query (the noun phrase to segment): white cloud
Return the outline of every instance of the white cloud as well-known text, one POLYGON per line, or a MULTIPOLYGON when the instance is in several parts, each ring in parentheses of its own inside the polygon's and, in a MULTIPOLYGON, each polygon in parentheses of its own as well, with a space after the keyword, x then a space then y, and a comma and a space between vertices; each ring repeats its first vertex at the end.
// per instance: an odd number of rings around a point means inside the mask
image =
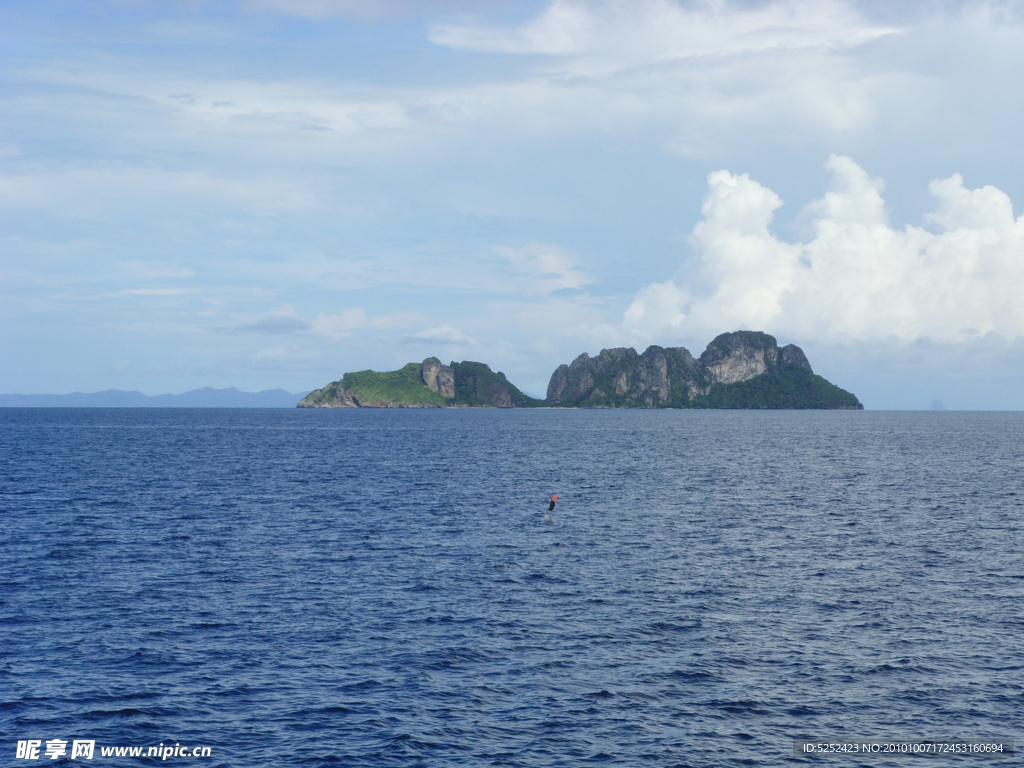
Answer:
POLYGON ((517 136, 578 135, 582 130, 622 136, 638 129, 655 133, 649 140, 675 154, 690 158, 707 158, 732 148, 747 148, 752 132, 774 143, 801 145, 810 137, 826 140, 858 135, 877 126, 886 107, 901 111, 909 102, 918 105, 934 87, 911 67, 877 69, 870 58, 853 51, 858 45, 905 30, 872 23, 852 3, 841 0, 778 0, 754 4, 720 0, 684 4, 670 0, 554 0, 541 15, 518 27, 433 26, 430 39, 437 44, 466 50, 541 55, 543 60, 527 59, 527 72, 513 80, 434 94, 424 100, 434 122, 494 127, 495 136, 505 135, 507 126, 515 126, 517 136))
MULTIPOLYGON (((133 157, 203 157, 199 179, 162 177, 158 183, 245 202, 278 213, 305 210, 321 204, 328 184, 319 174, 332 163, 410 168, 447 159, 457 167, 469 157, 504 157, 523 146, 535 157, 539 141, 598 134, 626 140, 641 132, 643 143, 686 157, 703 159, 750 146, 752 134, 774 145, 804 146, 808 140, 839 147, 837 139, 865 135, 894 114, 933 114, 939 87, 920 74, 915 62, 880 67, 858 44, 893 32, 842 0, 771 0, 767 2, 644 0, 554 0, 525 24, 494 22, 484 30, 467 24, 431 27, 433 43, 465 50, 547 54, 543 59, 520 57, 478 68, 466 57, 468 75, 401 82, 393 78, 361 80, 344 70, 294 71, 269 80, 263 72, 224 77, 132 59, 115 62, 44 63, 18 73, 41 94, 30 105, 10 97, 0 104, 14 115, 67 124, 68 99, 47 97, 48 92, 75 93, 75 126, 104 126, 85 131, 84 138, 116 155, 128 136, 133 157), (237 168, 290 168, 291 179, 237 179, 237 168)), ((260 0, 259 7, 318 18, 362 12, 386 16, 413 0, 364 4, 342 0, 260 0)), ((33 200, 34 190, 18 184, 10 199, 33 200)), ((90 179, 68 178, 69 189, 96 186, 90 179)), ((449 8, 476 10, 470 0, 453 0, 449 8)), ((432 13, 444 12, 447 3, 433 2, 432 13)), ((0 201, 7 196, 0 180, 0 201)))
POLYGON ((162 95, 150 84, 131 78, 123 78, 119 88, 153 99, 171 111, 205 123, 209 128, 254 135, 257 140, 265 135, 268 129, 305 132, 307 140, 312 140, 309 131, 328 131, 350 140, 361 137, 372 143, 374 136, 400 130, 408 126, 407 107, 393 96, 361 97, 346 92, 303 82, 196 81, 161 84, 187 93, 162 95))
POLYGON ((549 293, 562 289, 576 289, 585 285, 591 281, 585 274, 576 268, 575 259, 561 248, 553 245, 533 242, 521 247, 499 247, 495 250, 508 260, 517 276, 527 279, 530 290, 543 293, 549 293))
POLYGON ((516 54, 538 54, 576 58, 573 69, 578 74, 608 73, 627 66, 685 58, 805 48, 841 48, 859 44, 900 30, 868 23, 852 4, 835 0, 779 0, 751 7, 724 0, 711 0, 685 5, 669 0, 605 0, 586 2, 579 0, 554 0, 542 14, 517 28, 507 29, 460 25, 435 25, 430 38, 437 44, 463 49, 516 54))
POLYGON ((1015 225, 1011 200, 1003 191, 991 186, 971 190, 964 188, 962 175, 956 173, 948 179, 936 180, 929 185, 929 191, 940 202, 937 210, 925 216, 927 222, 945 230, 968 229, 988 229, 1003 236, 1008 235, 1015 225))
POLYGON ((690 294, 686 288, 678 286, 672 281, 653 283, 640 290, 623 316, 626 327, 633 329, 679 329, 683 327, 687 318, 684 309, 690 303, 690 294))
MULTIPOLYGON (((873 125, 882 96, 894 89, 902 97, 919 84, 902 72, 872 73, 868 63, 844 55, 851 47, 894 31, 866 20, 851 3, 838 0, 780 0, 752 5, 720 0, 683 4, 667 0, 556 0, 535 18, 521 26, 434 26, 429 34, 435 44, 477 51, 556 54, 543 68, 511 69, 500 75, 450 79, 433 85, 371 85, 325 73, 272 80, 259 77, 215 78, 128 60, 109 67, 92 61, 72 67, 54 62, 19 73, 44 95, 53 86, 78 94, 75 117, 87 125, 125 125, 138 152, 160 155, 171 147, 191 157, 197 151, 260 165, 271 159, 320 165, 331 160, 365 163, 403 157, 432 158, 437 151, 464 153, 467 141, 480 142, 481 134, 498 143, 546 136, 652 128, 663 135, 657 143, 686 156, 704 156, 708 146, 765 125, 773 130, 847 132, 873 125)), ((308 0, 298 3, 264 0, 259 5, 309 16, 347 15, 359 5, 384 11, 389 3, 363 4, 341 0, 308 0)), ((38 119, 66 118, 67 100, 38 98, 29 106, 38 119)), ((299 190, 279 186, 285 208, 303 207, 311 203, 299 190)), ((4 101, 13 115, 27 111, 24 102, 4 101)), ((86 134, 100 144, 111 134, 102 131, 86 134)), ((178 186, 196 183, 181 177, 178 186)))
POLYGON ((746 176, 720 171, 710 174, 702 221, 693 230, 694 259, 684 266, 676 280, 647 286, 637 294, 623 317, 623 326, 637 338, 652 338, 668 332, 699 336, 736 328, 753 328, 815 341, 869 341, 891 338, 962 342, 993 333, 1010 339, 1024 335, 1024 304, 1017 293, 1024 282, 1024 217, 1014 219, 1010 199, 994 186, 967 190, 960 175, 933 182, 929 188, 937 203, 935 211, 925 217, 932 229, 910 226, 895 230, 888 222, 882 193, 884 186, 847 157, 832 156, 826 167, 833 172, 833 185, 825 196, 805 209, 813 221, 813 237, 806 242, 785 242, 769 231, 773 213, 783 203, 774 192, 746 176))

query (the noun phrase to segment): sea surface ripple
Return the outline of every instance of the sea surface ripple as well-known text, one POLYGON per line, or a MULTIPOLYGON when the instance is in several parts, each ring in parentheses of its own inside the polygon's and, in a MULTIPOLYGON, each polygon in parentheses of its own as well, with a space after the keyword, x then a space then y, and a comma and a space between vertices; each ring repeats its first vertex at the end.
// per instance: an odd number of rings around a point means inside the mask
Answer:
MULTIPOLYGON (((921 759, 794 758, 792 739, 945 737, 976 740, 1024 735, 1024 413, 970 413, 406 410, 4 409, 0 422, 0 764, 13 764, 17 739, 90 739, 116 745, 208 744, 212 757, 167 761, 200 766, 629 766, 921 765, 921 759), (543 519, 552 493, 560 497, 550 524, 543 519)), ((988 766, 1019 764, 1005 757, 959 761, 988 766)), ((139 760, 104 758, 95 764, 139 764, 139 760)))

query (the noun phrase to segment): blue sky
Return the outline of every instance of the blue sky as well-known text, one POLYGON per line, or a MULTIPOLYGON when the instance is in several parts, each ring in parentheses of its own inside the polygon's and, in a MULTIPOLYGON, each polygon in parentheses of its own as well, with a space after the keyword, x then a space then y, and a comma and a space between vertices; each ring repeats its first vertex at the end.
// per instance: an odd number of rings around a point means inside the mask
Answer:
POLYGON ((610 346, 683 345, 697 355, 716 334, 748 327, 803 347, 817 372, 856 393, 871 408, 1024 409, 1024 119, 1024 3, 668 0, 311 0, 14 2, 0 7, 0 391, 30 393, 134 389, 153 394, 211 386, 306 391, 358 369, 391 369, 428 357, 484 361, 539 397, 556 365, 610 346))

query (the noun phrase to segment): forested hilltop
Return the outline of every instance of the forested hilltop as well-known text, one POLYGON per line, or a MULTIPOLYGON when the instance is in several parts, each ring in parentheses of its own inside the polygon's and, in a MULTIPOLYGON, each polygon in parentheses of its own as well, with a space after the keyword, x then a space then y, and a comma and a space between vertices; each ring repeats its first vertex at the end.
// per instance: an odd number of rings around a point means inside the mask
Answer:
POLYGON ((543 405, 543 401, 528 397, 508 381, 503 373, 492 371, 486 364, 467 361, 443 365, 437 357, 431 357, 420 363, 409 363, 400 370, 391 372, 377 372, 369 370, 345 374, 342 379, 310 393, 298 403, 298 407, 370 407, 383 408, 406 407, 527 407, 543 405))
POLYGON ((570 364, 559 366, 551 376, 545 401, 529 397, 509 382, 504 374, 475 361, 443 365, 435 356, 391 372, 364 371, 345 374, 343 378, 313 392, 299 402, 297 407, 570 407, 593 408, 723 408, 746 409, 862 409, 857 397, 815 374, 802 350, 793 344, 780 348, 773 336, 762 332, 739 331, 720 335, 710 343, 700 358, 694 358, 687 349, 652 346, 640 354, 631 348, 604 349, 595 358, 583 353, 570 364))

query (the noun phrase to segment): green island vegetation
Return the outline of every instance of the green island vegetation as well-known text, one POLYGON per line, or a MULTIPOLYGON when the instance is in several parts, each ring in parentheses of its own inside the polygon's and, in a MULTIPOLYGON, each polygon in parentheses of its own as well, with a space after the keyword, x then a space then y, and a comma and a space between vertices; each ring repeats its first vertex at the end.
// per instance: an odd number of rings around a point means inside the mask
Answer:
POLYGON ((496 398, 502 398, 503 394, 507 399, 507 404, 503 407, 532 407, 543 405, 544 401, 529 397, 509 382, 503 373, 492 371, 488 365, 476 362, 465 361, 458 363, 452 362, 451 367, 454 373, 455 387, 454 403, 472 407, 483 407, 495 405, 496 398))
POLYGON ((383 372, 368 370, 345 374, 341 379, 312 392, 299 402, 299 407, 530 407, 544 403, 526 395, 508 381, 503 373, 493 371, 486 364, 466 361, 443 366, 434 358, 429 358, 422 363, 409 363, 397 371, 383 372))
POLYGON ((714 383, 707 394, 698 395, 687 405, 681 407, 708 409, 858 409, 862 407, 855 395, 840 388, 818 375, 795 369, 784 369, 765 373, 745 381, 728 384, 714 383))
POLYGON ((397 371, 381 372, 366 370, 353 373, 346 373, 338 384, 361 401, 367 403, 385 401, 431 406, 444 406, 447 401, 437 393, 425 387, 421 378, 421 365, 417 363, 409 363, 397 371))

